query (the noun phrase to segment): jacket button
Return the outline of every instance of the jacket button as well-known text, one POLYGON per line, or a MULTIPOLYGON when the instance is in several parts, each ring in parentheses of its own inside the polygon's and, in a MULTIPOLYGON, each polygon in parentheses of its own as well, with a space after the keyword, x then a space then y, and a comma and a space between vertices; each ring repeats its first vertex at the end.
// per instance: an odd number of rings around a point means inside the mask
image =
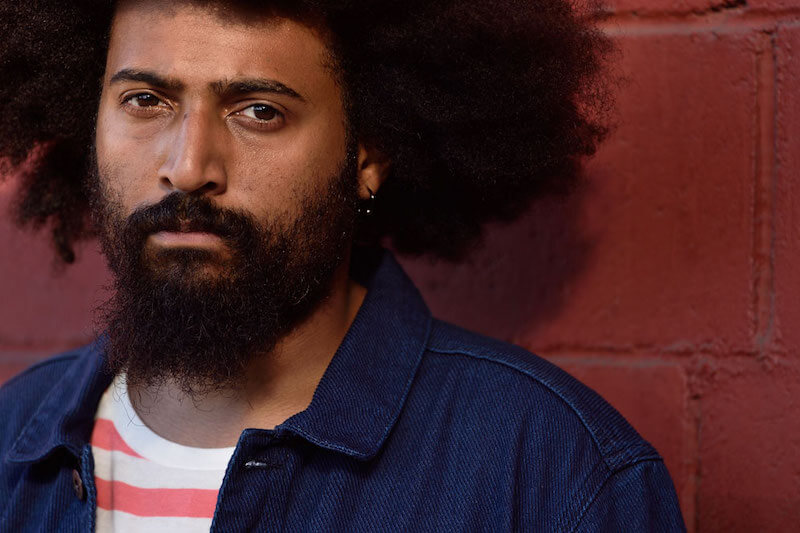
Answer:
POLYGON ((84 485, 79 472, 76 470, 72 470, 72 481, 73 489, 76 495, 79 500, 83 500, 85 491, 84 490, 84 485))

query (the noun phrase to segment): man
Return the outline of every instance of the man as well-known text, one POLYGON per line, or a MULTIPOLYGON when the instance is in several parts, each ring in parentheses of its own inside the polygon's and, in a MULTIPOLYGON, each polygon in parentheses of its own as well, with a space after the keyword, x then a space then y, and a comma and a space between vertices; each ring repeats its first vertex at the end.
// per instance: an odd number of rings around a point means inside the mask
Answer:
POLYGON ((470 333, 431 318, 420 296, 388 251, 375 246, 385 236, 400 250, 456 258, 468 251, 485 220, 514 217, 538 194, 561 188, 576 174, 578 156, 591 153, 602 135, 590 99, 580 102, 609 48, 605 38, 560 0, 532 7, 523 2, 245 2, 130 0, 110 4, 86 1, 67 6, 56 2, 2 3, 2 153, 17 167, 39 145, 39 160, 27 170, 19 207, 20 219, 51 223, 57 251, 70 262, 73 241, 87 233, 84 215, 89 211, 115 280, 114 297, 102 308, 103 332, 95 343, 41 363, 11 381, 0 392, 0 531, 118 531, 407 530, 674 531, 684 529, 672 484, 659 455, 599 397, 550 364, 518 348, 470 333))

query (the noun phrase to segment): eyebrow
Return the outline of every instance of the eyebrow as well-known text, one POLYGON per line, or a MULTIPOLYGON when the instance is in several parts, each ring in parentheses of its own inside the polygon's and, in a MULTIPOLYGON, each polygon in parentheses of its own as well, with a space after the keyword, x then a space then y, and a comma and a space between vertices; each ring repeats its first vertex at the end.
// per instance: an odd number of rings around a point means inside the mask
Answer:
POLYGON ((220 97, 227 97, 250 93, 255 93, 259 92, 279 94, 284 95, 305 102, 305 98, 293 89, 278 81, 269 79, 251 78, 238 78, 236 79, 212 82, 210 85, 213 91, 220 97))
MULTIPOLYGON (((305 98, 293 89, 278 81, 270 79, 254 78, 237 78, 232 80, 220 80, 209 83, 209 87, 220 97, 229 97, 244 94, 261 92, 284 95, 305 102, 305 98)), ((115 73, 110 79, 111 84, 125 81, 142 82, 158 88, 174 91, 179 91, 185 88, 184 84, 176 79, 162 76, 154 72, 142 70, 125 68, 115 73)))
POLYGON ((127 81, 146 83, 155 87, 171 90, 180 90, 184 88, 184 84, 178 80, 161 76, 153 72, 134 69, 122 69, 114 74, 110 79, 110 84, 127 81))

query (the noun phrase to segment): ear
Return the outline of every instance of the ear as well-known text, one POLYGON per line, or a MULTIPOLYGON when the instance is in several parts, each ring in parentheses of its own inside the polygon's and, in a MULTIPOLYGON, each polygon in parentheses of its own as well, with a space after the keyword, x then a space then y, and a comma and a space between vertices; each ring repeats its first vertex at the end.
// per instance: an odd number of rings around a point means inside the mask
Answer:
POLYGON ((370 196, 370 190, 376 194, 388 175, 391 162, 383 153, 360 142, 358 148, 358 170, 357 174, 359 185, 359 197, 367 200, 370 196))

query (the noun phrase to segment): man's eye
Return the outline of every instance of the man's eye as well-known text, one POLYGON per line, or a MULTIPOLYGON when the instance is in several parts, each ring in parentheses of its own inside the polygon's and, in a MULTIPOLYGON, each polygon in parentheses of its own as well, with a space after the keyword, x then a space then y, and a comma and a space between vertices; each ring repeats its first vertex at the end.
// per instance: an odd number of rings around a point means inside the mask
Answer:
POLYGON ((155 107, 161 104, 161 100, 156 96, 152 94, 148 93, 142 93, 138 94, 135 94, 126 98, 123 102, 134 107, 155 107))
POLYGON ((239 114, 262 121, 269 122, 279 120, 282 118, 282 114, 275 108, 265 104, 254 104, 240 111, 239 114))

